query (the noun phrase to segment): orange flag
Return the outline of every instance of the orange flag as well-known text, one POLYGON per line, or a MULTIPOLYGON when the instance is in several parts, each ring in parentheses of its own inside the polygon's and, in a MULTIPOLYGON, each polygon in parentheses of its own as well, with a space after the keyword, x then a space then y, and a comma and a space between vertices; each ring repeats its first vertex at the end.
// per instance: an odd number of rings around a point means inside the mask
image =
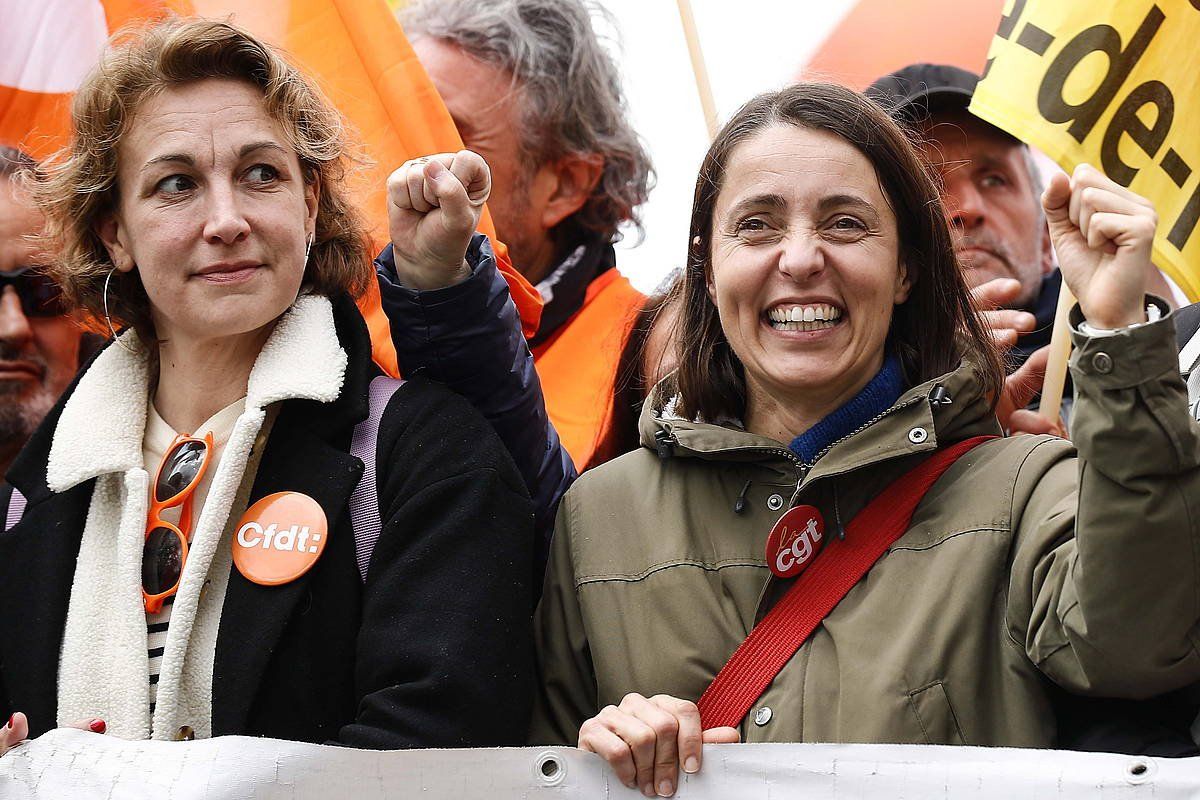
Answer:
MULTIPOLYGON (((0 32, 0 141, 15 144, 40 159, 65 145, 69 134, 68 106, 70 94, 94 64, 110 32, 131 21, 157 18, 169 12, 227 18, 281 49, 324 91, 351 124, 371 162, 353 184, 377 250, 388 242, 385 181, 389 173, 405 161, 418 156, 461 149, 461 140, 449 115, 388 6, 387 0, 41 0, 11 4, 0 32)), ((501 267, 529 337, 537 330, 542 304, 538 292, 514 269, 485 209, 479 228, 493 239, 501 267)), ((396 375, 396 356, 375 285, 359 303, 371 332, 375 362, 396 375)))

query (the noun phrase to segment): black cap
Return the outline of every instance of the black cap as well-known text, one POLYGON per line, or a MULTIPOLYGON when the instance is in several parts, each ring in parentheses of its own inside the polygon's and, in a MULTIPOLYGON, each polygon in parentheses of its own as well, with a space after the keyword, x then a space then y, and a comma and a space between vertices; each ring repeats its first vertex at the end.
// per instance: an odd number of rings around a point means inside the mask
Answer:
POLYGON ((909 125, 923 121, 933 114, 950 110, 966 109, 980 78, 975 73, 950 65, 921 63, 910 65, 877 79, 863 93, 881 105, 898 121, 909 125))

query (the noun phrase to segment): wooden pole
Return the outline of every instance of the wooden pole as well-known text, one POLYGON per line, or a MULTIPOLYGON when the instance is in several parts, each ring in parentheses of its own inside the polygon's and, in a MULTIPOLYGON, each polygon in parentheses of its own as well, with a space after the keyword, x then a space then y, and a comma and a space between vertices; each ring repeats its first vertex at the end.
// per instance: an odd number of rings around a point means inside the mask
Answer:
POLYGON ((677 0, 678 7, 683 29, 689 52, 702 109, 709 135, 710 141, 715 138, 718 131, 718 121, 716 108, 692 10, 690 0, 677 0))
POLYGON ((1061 284, 1041 398, 1039 412, 1043 417, 1057 425, 1059 422, 1060 412, 1069 358, 1072 348, 1068 315, 1076 301, 1064 278, 1061 284))

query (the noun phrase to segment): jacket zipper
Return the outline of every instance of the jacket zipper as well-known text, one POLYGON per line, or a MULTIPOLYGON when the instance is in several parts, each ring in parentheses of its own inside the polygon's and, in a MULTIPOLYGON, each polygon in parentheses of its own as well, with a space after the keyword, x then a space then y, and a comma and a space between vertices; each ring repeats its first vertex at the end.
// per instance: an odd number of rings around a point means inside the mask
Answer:
MULTIPOLYGON (((768 454, 781 456, 795 465, 805 473, 809 472, 821 458, 836 446, 865 430, 891 414, 916 404, 927 398, 915 397, 901 404, 892 406, 863 423, 852 431, 832 442, 818 452, 810 463, 805 463, 788 448, 752 447, 730 449, 736 451, 758 451, 768 454)), ((670 423, 660 421, 660 429, 655 434, 656 447, 661 457, 667 457, 679 442, 670 423)))
POLYGON ((794 464, 799 474, 796 491, 792 498, 793 502, 801 487, 803 480, 816 465, 818 461, 839 444, 858 434, 895 412, 916 404, 924 398, 917 397, 898 405, 892 406, 863 423, 855 429, 829 444, 816 454, 811 462, 803 462, 789 448, 765 448, 763 452, 782 456, 794 464))
MULTIPOLYGON (((916 404, 926 398, 914 397, 904 403, 892 406, 863 423, 853 430, 829 444, 816 454, 810 463, 803 462, 794 452, 787 448, 743 448, 759 450, 765 454, 780 456, 793 464, 798 474, 796 485, 788 508, 793 506, 803 486, 803 481, 821 458, 839 444, 860 433, 891 414, 916 404)), ((671 458, 678 440, 670 423, 663 422, 660 429, 655 433, 656 450, 660 458, 671 458)))
POLYGON ((814 457, 812 462, 806 466, 811 470, 820 458, 827 454, 832 448, 863 431, 892 413, 915 404, 924 398, 917 397, 898 405, 892 406, 862 424, 854 430, 826 446, 814 457))

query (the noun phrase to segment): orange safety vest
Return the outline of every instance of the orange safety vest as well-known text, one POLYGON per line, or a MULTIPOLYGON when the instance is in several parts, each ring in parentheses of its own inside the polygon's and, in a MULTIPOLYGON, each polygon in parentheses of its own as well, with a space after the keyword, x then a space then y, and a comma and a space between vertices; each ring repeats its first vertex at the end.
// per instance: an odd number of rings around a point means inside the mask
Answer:
POLYGON ((582 307, 547 340, 536 347, 533 352, 549 416, 564 446, 580 471, 590 461, 611 409, 617 364, 632 322, 647 298, 613 267, 597 278, 588 287, 582 307))

